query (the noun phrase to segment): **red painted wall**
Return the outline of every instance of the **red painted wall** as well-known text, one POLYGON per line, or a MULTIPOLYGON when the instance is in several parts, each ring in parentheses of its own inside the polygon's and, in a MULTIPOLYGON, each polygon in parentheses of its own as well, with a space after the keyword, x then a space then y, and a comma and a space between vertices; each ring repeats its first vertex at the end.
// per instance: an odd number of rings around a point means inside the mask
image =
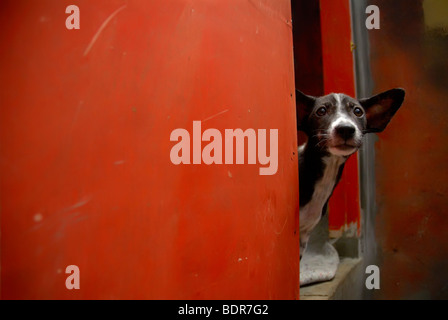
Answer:
MULTIPOLYGON (((322 39, 323 72, 324 94, 337 93, 343 93, 355 97, 354 63, 352 51, 352 36, 350 10, 350 2, 347 0, 320 0, 321 25, 322 39)), ((354 154, 349 158, 345 164, 343 173, 340 181, 336 187, 329 202, 329 223, 330 237, 337 238, 347 231, 351 231, 348 234, 352 236, 358 236, 360 232, 359 180, 358 171, 358 155, 354 154)))
MULTIPOLYGON (((378 211, 376 218, 376 232, 379 251, 378 257, 381 270, 381 290, 375 291, 376 298, 387 299, 448 299, 447 285, 448 281, 448 239, 447 235, 448 225, 448 191, 447 176, 448 150, 446 146, 448 139, 448 111, 445 104, 448 99, 447 85, 448 65, 448 38, 444 30, 432 27, 425 21, 424 1, 369 1, 381 9, 381 30, 370 30, 371 64, 376 93, 399 85, 407 90, 404 104, 388 127, 379 137, 376 147, 376 182, 378 211)), ((438 14, 444 11, 437 9, 438 14)))
POLYGON ((81 10, 81 30, 66 30, 65 25, 67 3, 50 0, 30 1, 6 0, 0 3, 0 28, 2 35, 0 54, 0 106, 1 296, 7 299, 135 298, 140 299, 237 299, 276 298, 293 299, 298 297, 299 253, 296 214, 298 198, 294 87, 291 12, 289 1, 153 1, 121 0, 73 1, 81 10), (279 129, 279 170, 274 176, 259 176, 259 165, 173 165, 170 160, 170 133, 179 127, 191 131, 193 120, 202 120, 202 128, 231 129, 279 129), (65 289, 65 267, 72 264, 80 267, 81 290, 65 289))

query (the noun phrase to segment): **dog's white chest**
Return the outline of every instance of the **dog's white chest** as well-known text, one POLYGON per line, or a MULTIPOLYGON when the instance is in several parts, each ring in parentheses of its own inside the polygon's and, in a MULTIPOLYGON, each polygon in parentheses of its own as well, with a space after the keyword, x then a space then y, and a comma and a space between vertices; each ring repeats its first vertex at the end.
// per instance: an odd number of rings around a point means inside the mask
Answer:
POLYGON ((320 219, 322 212, 324 206, 331 194, 335 185, 340 166, 344 163, 345 159, 342 157, 332 155, 334 156, 329 156, 323 159, 325 167, 322 178, 316 182, 311 200, 304 206, 299 208, 300 210, 300 228, 301 232, 311 231, 316 226, 320 219))

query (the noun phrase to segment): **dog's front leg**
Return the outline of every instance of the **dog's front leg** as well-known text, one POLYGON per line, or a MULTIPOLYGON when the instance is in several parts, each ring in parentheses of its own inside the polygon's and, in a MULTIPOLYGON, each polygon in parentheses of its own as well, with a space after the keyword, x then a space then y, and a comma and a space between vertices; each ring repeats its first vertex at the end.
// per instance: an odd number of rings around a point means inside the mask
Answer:
POLYGON ((306 249, 307 245, 310 235, 310 233, 305 231, 303 232, 301 232, 300 239, 300 261, 306 249))

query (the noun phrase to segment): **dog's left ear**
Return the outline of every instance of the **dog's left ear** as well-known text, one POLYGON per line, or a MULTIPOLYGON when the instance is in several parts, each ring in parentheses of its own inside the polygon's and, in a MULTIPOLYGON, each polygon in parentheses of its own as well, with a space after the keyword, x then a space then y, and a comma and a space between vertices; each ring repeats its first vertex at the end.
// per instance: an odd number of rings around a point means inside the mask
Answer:
POLYGON ((404 100, 405 95, 405 91, 400 88, 396 88, 384 92, 369 98, 359 100, 360 103, 365 110, 366 114, 367 122, 367 133, 380 132, 384 130, 390 121, 393 116, 398 110, 402 104, 404 100))
POLYGON ((297 130, 301 130, 304 131, 305 129, 305 124, 307 119, 309 115, 312 111, 313 110, 316 98, 312 96, 304 94, 304 93, 296 89, 296 106, 297 126, 297 130))

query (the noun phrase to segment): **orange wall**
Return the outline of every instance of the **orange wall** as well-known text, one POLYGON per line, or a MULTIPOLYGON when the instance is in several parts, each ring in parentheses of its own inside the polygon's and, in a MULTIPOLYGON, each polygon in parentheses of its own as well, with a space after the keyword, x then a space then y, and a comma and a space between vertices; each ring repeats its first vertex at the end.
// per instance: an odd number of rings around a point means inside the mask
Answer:
POLYGON ((72 1, 81 9, 81 30, 65 29, 65 2, 49 0, 31 1, 5 0, 0 3, 0 28, 2 35, 0 54, 0 105, 1 295, 9 299, 133 298, 152 299, 279 298, 292 299, 298 296, 299 253, 296 215, 298 196, 293 61, 290 1, 190 1, 86 0, 72 1), (259 176, 259 165, 173 165, 170 160, 170 133, 177 128, 192 130, 192 120, 203 120, 202 128, 231 129, 279 129, 279 170, 274 176, 259 176), (65 267, 72 264, 80 267, 81 290, 65 289, 65 267))
POLYGON ((369 32, 371 51, 371 66, 376 92, 398 86, 406 88, 406 99, 401 109, 397 114, 386 131, 380 134, 376 147, 376 182, 378 210, 376 220, 376 232, 379 249, 379 261, 381 265, 381 290, 375 292, 377 298, 388 299, 411 299, 415 298, 430 299, 448 298, 448 254, 448 214, 448 171, 447 167, 448 155, 447 143, 448 139, 448 110, 446 106, 448 99, 447 83, 448 79, 448 38, 443 29, 427 28, 423 7, 424 1, 385 1, 369 1, 379 6, 381 13, 381 29, 369 32))

